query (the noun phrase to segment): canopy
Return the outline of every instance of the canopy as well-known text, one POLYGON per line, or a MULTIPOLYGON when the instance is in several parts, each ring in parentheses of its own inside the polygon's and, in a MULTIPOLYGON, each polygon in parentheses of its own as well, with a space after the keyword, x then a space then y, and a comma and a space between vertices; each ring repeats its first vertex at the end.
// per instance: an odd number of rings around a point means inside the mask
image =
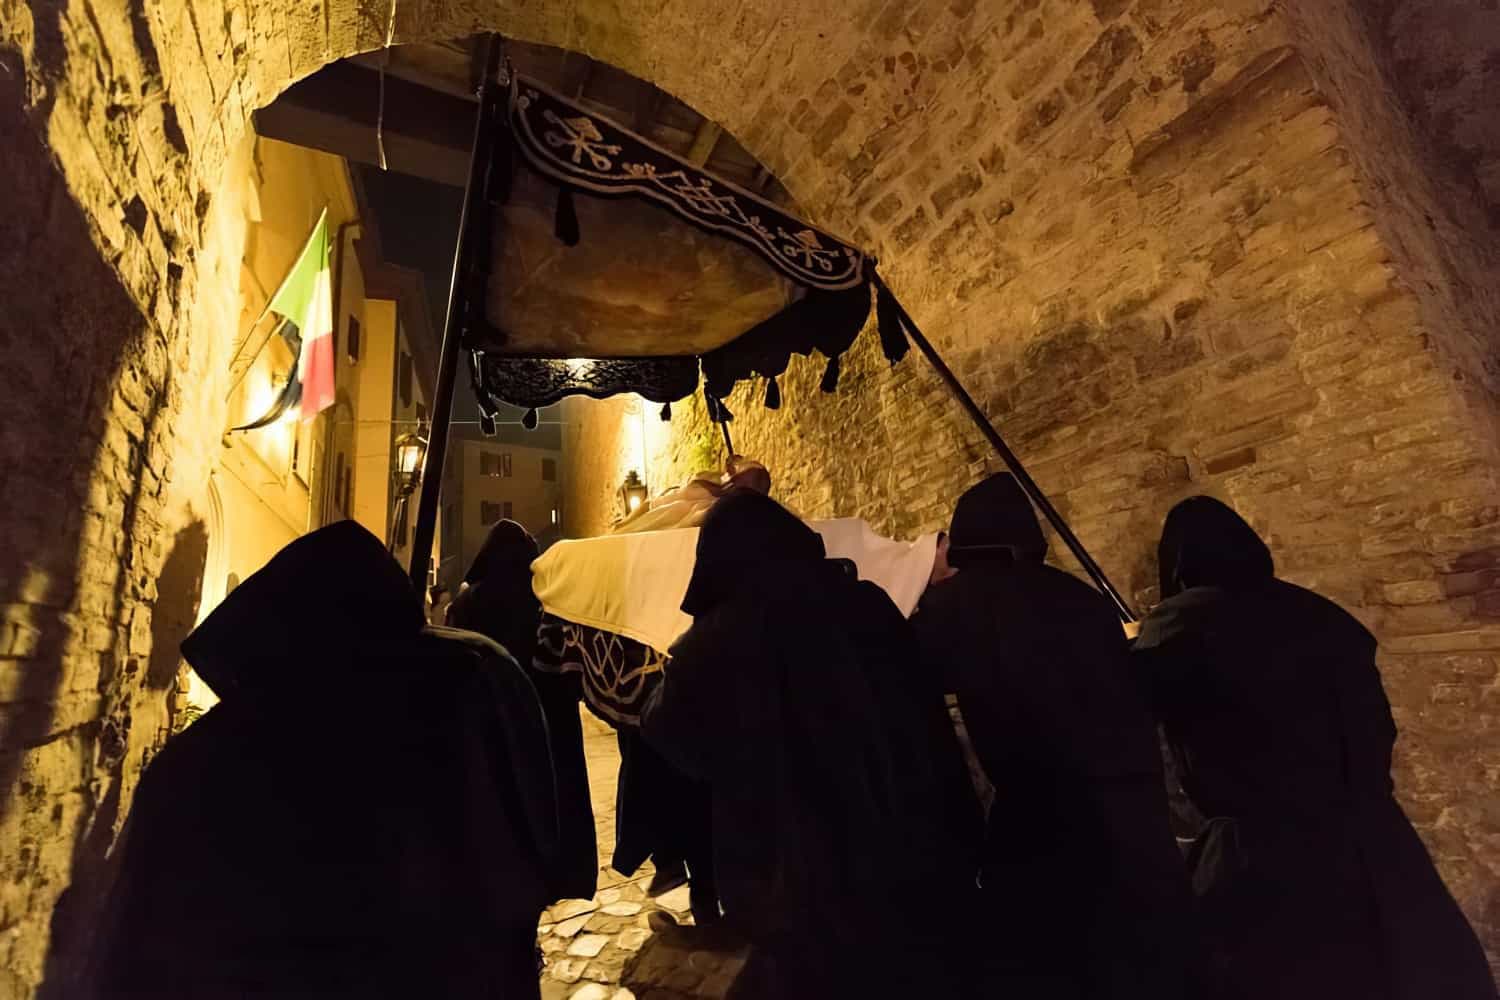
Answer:
POLYGON ((535 427, 535 409, 579 393, 598 398, 629 391, 665 405, 691 394, 702 378, 710 417, 722 426, 730 417, 722 402, 738 381, 758 376, 766 380, 765 404, 774 409, 781 403, 777 380, 795 354, 821 354, 827 361, 821 389, 836 391, 841 358, 867 324, 873 303, 883 352, 893 364, 916 346, 1080 564, 1129 622, 1135 614, 880 277, 871 256, 742 188, 704 171, 584 105, 553 92, 538 82, 508 71, 504 92, 498 87, 499 39, 489 36, 449 297, 411 565, 413 584, 424 583, 436 527, 441 476, 426 473, 444 466, 459 353, 466 353, 484 428, 492 433, 499 400, 529 409, 524 423, 535 427))
MULTIPOLYGON (((493 111, 488 228, 478 239, 483 309, 465 330, 472 374, 482 407, 492 412, 496 400, 530 409, 550 405, 571 394, 601 397, 630 391, 667 404, 695 392, 702 374, 709 395, 721 401, 741 379, 767 378, 767 403, 774 408, 781 401, 773 380, 785 371, 792 355, 818 353, 827 360, 823 390, 836 390, 840 358, 867 323, 877 282, 873 259, 851 244, 788 213, 768 200, 703 170, 596 111, 514 73, 503 106, 493 111)), ((883 309, 882 342, 892 363, 906 354, 907 342, 891 312, 883 309)))

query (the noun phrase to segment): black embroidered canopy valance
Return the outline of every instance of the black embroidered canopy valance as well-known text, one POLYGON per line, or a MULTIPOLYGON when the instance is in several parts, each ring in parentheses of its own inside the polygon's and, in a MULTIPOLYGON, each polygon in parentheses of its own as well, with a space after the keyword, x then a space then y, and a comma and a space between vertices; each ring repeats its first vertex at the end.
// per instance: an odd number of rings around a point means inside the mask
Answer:
MULTIPOLYGON (((839 360, 868 321, 873 296, 880 298, 881 336, 886 355, 893 363, 906 352, 906 340, 868 254, 779 207, 678 157, 594 110, 514 74, 507 94, 488 111, 495 142, 485 185, 491 225, 478 238, 469 278, 480 283, 465 325, 465 342, 481 407, 492 412, 496 400, 528 408, 543 407, 575 393, 600 398, 628 391, 665 405, 695 392, 701 377, 711 400, 722 400, 738 381, 758 376, 767 380, 766 404, 780 403, 776 381, 793 354, 820 354, 827 362, 822 388, 832 393, 838 382, 839 360)), ((716 417, 728 413, 711 401, 716 417)))

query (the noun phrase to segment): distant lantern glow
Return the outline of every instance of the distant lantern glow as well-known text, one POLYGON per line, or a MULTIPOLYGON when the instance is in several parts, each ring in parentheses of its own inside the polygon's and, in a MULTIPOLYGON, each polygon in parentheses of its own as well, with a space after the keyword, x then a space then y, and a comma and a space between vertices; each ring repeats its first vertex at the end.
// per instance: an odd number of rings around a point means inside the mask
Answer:
POLYGON ((559 512, 557 508, 552 508, 550 516, 551 520, 551 524, 555 526, 559 523, 559 512))
POLYGON ((400 436, 395 443, 396 469, 399 491, 404 497, 414 491, 421 474, 421 467, 427 444, 426 440, 414 433, 408 433, 400 436))
POLYGON ((637 471, 633 469, 628 472, 620 489, 620 495, 623 507, 627 515, 635 513, 641 508, 647 497, 647 487, 641 480, 637 471))

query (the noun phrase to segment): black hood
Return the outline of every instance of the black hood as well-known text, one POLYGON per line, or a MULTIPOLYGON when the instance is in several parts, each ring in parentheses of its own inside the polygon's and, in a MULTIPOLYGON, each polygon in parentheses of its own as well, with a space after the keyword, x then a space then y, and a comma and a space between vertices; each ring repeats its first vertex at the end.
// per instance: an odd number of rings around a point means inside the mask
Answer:
POLYGON ((485 582, 509 582, 524 580, 529 588, 531 576, 531 565, 539 555, 538 544, 522 525, 512 520, 501 520, 494 525, 465 575, 464 582, 474 584, 485 582))
POLYGON ((960 568, 988 561, 1040 563, 1046 557, 1047 545, 1031 503, 1013 476, 1008 473, 996 473, 963 493, 956 506, 949 535, 948 562, 960 568))
POLYGON ((347 662, 352 649, 417 636, 425 625, 422 602, 403 569, 373 534, 355 522, 346 519, 291 542, 258 571, 245 580, 182 642, 182 655, 221 700, 256 691, 285 693, 321 668, 347 662))
POLYGON ((697 544, 694 570, 682 604, 682 611, 696 618, 718 606, 748 582, 771 570, 789 569, 797 564, 816 565, 827 555, 821 537, 775 501, 751 489, 740 487, 729 491, 714 503, 701 528, 697 544))
POLYGON ((1224 503, 1207 496, 1195 496, 1178 503, 1167 515, 1158 549, 1159 582, 1163 601, 1194 587, 1215 587, 1231 590, 1269 579, 1274 575, 1274 563, 1269 549, 1244 519, 1224 503))

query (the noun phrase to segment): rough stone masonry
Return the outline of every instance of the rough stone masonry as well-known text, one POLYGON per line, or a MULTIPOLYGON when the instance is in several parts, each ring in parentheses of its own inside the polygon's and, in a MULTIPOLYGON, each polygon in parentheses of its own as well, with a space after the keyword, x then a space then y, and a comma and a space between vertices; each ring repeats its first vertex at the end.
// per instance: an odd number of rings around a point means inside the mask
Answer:
MULTIPOLYGON (((12 185, 0 253, 10 302, 0 322, 8 371, 1 523, 9 543, 0 573, 0 995, 28 995, 82 943, 90 889, 166 713, 157 681, 176 667, 175 640, 192 617, 202 466, 223 425, 207 393, 234 324, 219 322, 235 276, 215 266, 214 195, 251 111, 325 62, 384 43, 439 39, 483 29, 578 50, 656 83, 723 125, 780 178, 812 219, 878 252, 887 277, 1108 571, 1143 605, 1151 600, 1150 542, 1167 506, 1189 492, 1215 492, 1237 505, 1271 540, 1285 573, 1344 602, 1381 636, 1385 677, 1400 721, 1399 793, 1493 954, 1500 952, 1500 682, 1500 507, 1497 503, 1495 173, 1500 147, 1485 100, 1500 31, 1493 5, 1453 0, 860 0, 846 4, 624 0, 202 0, 127 4, 112 0, 0 0, 0 156, 12 185)), ((818 395, 816 361, 782 379, 783 410, 763 414, 756 386, 732 400, 743 450, 765 460, 807 514, 861 514, 892 533, 935 527, 990 457, 916 357, 893 371, 868 350, 849 360, 839 395, 818 395)), ((703 429, 684 411, 652 484, 696 460, 703 429)))

